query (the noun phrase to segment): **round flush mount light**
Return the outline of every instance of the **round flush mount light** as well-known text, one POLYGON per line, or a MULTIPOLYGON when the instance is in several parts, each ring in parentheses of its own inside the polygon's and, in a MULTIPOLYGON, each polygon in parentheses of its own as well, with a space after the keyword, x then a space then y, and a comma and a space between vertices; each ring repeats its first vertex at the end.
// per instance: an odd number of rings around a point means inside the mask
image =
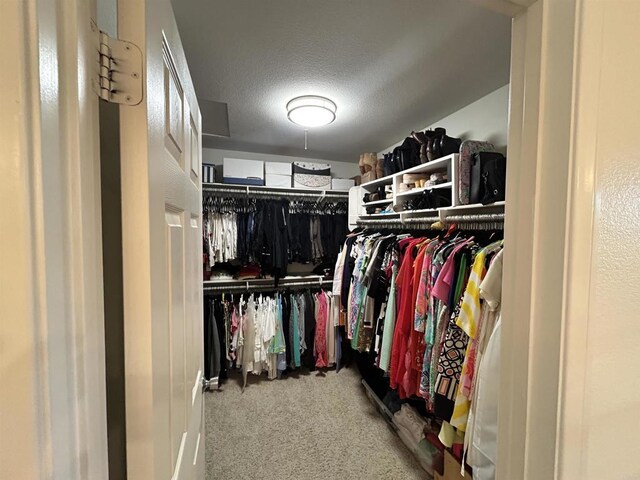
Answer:
POLYGON ((337 108, 335 103, 327 98, 319 96, 300 96, 289 101, 286 106, 288 119, 292 122, 307 128, 325 126, 335 121, 337 108))

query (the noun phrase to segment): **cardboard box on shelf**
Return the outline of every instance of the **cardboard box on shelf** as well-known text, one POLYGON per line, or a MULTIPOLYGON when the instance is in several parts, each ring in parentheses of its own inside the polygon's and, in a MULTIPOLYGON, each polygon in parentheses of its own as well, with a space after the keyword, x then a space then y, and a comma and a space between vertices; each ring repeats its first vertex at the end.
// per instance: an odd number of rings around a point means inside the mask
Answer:
POLYGON ((353 177, 350 178, 355 181, 355 186, 357 186, 361 185, 362 181, 361 179, 361 175, 357 175, 353 177))
POLYGON ((224 158, 223 163, 223 179, 224 183, 233 184, 251 185, 264 186, 264 161, 229 158, 224 158))
POLYGON ((267 173, 265 176, 266 183, 265 184, 266 186, 275 187, 281 187, 292 188, 292 175, 273 174, 267 173))
POLYGON ((271 174, 284 175, 292 176, 292 164, 283 162, 265 162, 265 174, 267 175, 271 174))

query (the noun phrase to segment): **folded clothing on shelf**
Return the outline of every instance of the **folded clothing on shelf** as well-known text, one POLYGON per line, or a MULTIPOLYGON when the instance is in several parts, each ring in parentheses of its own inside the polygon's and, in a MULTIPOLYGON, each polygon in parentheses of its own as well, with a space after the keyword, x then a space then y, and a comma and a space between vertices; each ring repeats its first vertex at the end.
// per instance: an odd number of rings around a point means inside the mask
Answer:
POLYGON ((383 208, 379 206, 367 206, 365 209, 366 213, 370 215, 371 214, 386 214, 395 213, 392 206, 390 205, 384 208, 383 208))
POLYGON ((403 183, 408 184, 414 184, 420 181, 429 179, 429 175, 428 174, 418 173, 406 173, 408 174, 403 174, 403 183))
POLYGON ((242 266, 237 277, 237 279, 241 280, 254 279, 260 278, 261 274, 261 269, 260 265, 254 264, 248 264, 242 266))
POLYGON ((447 182, 448 180, 448 175, 445 173, 435 173, 431 174, 428 180, 422 185, 423 187, 432 186, 447 182))

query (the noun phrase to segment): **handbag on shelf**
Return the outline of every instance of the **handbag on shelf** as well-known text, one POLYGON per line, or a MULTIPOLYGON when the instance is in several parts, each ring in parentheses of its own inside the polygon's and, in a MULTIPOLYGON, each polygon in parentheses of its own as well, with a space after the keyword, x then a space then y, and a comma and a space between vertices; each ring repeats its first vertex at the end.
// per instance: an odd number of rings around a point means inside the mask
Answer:
POLYGON ((434 209, 451 206, 451 189, 437 189, 433 190, 426 190, 417 197, 404 203, 405 210, 421 210, 434 209))
POLYGON ((473 156, 478 152, 495 152, 495 148, 493 144, 489 142, 472 140, 465 140, 460 147, 460 153, 458 167, 458 199, 461 205, 465 205, 470 203, 471 168, 473 161, 473 156))
POLYGON ((420 164, 420 144, 412 137, 406 137, 403 144, 393 150, 393 158, 399 171, 405 170, 420 164))
POLYGON ((492 152, 479 152, 474 155, 471 168, 470 197, 470 203, 475 203, 488 204, 505 200, 506 184, 506 157, 500 153, 492 152))
POLYGON ((429 208, 433 208, 433 209, 451 206, 451 190, 447 189, 443 190, 438 189, 436 190, 429 190, 427 195, 428 199, 429 208))
POLYGON ((388 176, 397 173, 399 170, 396 163, 394 159, 393 153, 390 152, 383 155, 384 168, 384 172, 385 176, 388 176))

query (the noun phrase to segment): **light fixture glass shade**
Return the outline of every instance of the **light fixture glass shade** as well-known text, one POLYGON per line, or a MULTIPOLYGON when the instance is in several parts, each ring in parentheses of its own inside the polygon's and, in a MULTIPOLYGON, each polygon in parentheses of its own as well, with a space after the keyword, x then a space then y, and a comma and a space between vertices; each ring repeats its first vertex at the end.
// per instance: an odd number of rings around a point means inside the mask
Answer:
POLYGON ((337 108, 334 102, 324 97, 316 96, 301 96, 293 99, 287 103, 287 114, 290 121, 304 127, 317 127, 327 125, 335 121, 337 108))

